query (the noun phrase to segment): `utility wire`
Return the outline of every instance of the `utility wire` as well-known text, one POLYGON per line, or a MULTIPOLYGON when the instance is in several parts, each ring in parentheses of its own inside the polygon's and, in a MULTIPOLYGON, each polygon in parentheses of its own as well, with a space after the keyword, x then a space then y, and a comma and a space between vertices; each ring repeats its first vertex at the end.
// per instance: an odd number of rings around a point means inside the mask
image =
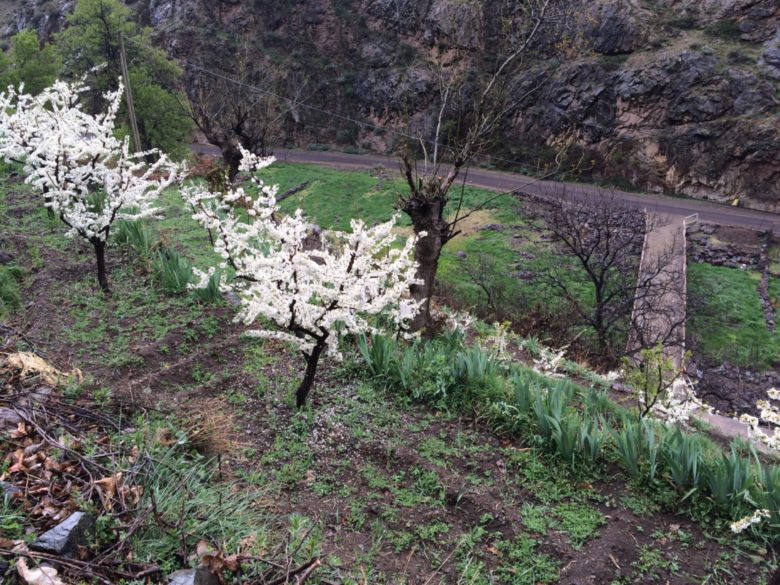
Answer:
MULTIPOLYGON (((322 108, 303 101, 299 101, 258 86, 238 80, 221 73, 203 67, 186 59, 177 60, 191 69, 246 89, 259 93, 269 95, 293 104, 305 109, 319 113, 332 118, 353 123, 366 128, 395 135, 419 143, 424 143, 430 146, 447 149, 448 147, 434 140, 427 139, 420 136, 415 136, 405 132, 381 126, 322 108)), ((494 156, 487 154, 491 160, 521 167, 526 166, 522 162, 494 156)), ((125 40, 141 47, 154 50, 155 47, 135 39, 126 38, 125 40)), ((317 128, 324 129, 324 127, 313 124, 317 128)))

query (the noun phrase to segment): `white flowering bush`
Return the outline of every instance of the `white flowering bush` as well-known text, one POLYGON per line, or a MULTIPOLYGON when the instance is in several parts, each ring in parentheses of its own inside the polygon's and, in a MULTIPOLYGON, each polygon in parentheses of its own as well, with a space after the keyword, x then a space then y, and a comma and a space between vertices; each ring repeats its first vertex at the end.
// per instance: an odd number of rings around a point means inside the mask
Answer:
POLYGON ((758 524, 771 517, 770 511, 765 509, 760 509, 755 511, 751 514, 732 523, 730 526, 731 531, 738 534, 746 530, 752 526, 758 524))
MULTIPOLYGON (((695 395, 694 388, 690 380, 681 376, 674 380, 668 392, 651 406, 650 414, 655 418, 669 424, 689 424, 693 416, 706 412, 712 412, 713 408, 701 400, 695 395)), ((640 398, 640 406, 644 404, 640 398)))
POLYGON ((105 96, 108 103, 106 111, 93 115, 83 110, 79 98, 87 89, 83 83, 69 83, 58 81, 37 95, 25 94, 23 86, 16 90, 10 86, 0 97, 0 154, 7 160, 15 160, 24 163, 27 182, 42 193, 44 205, 66 224, 68 237, 79 236, 90 242, 95 249, 99 284, 104 291, 109 291, 105 265, 105 250, 112 224, 119 219, 134 220, 155 215, 154 203, 160 193, 177 179, 180 168, 157 150, 134 154, 130 151, 128 138, 116 138, 115 122, 123 94, 123 86, 105 96))
POLYGON ((553 378, 562 378, 563 374, 559 370, 564 366, 566 359, 565 355, 568 345, 556 351, 546 347, 540 347, 538 358, 533 358, 533 370, 539 374, 553 378))
POLYGON ((485 350, 490 352, 495 356, 499 363, 509 364, 513 357, 510 351, 510 345, 512 341, 510 329, 511 322, 506 321, 502 323, 494 322, 492 328, 490 335, 480 341, 480 347, 485 350))
MULTIPOLYGON (((371 228, 359 220, 351 220, 351 232, 321 232, 304 218, 300 210, 291 215, 280 215, 276 202, 277 187, 266 185, 256 177, 252 181, 258 192, 256 197, 249 196, 242 187, 229 187, 225 193, 215 193, 200 185, 194 185, 183 190, 184 199, 195 210, 193 218, 214 235, 214 250, 221 256, 223 273, 232 268, 235 278, 221 278, 220 290, 237 294, 242 302, 236 319, 250 326, 262 318, 274 324, 276 328, 249 330, 248 335, 291 342, 306 358, 306 373, 296 394, 298 406, 304 405, 313 383, 320 356, 325 352, 338 356, 338 338, 348 334, 360 334, 373 331, 367 317, 387 312, 401 329, 418 313, 421 303, 409 299, 409 287, 416 282, 416 264, 412 258, 416 238, 409 238, 401 249, 392 247, 397 237, 393 230, 397 218, 371 228)), ((272 164, 274 158, 259 158, 244 150, 241 170, 254 173, 272 164)), ((215 273, 213 268, 208 273, 198 272, 203 285, 215 273)))
MULTIPOLYGON (((756 404, 759 410, 759 417, 746 414, 741 415, 739 420, 747 425, 751 439, 761 443, 770 449, 776 450, 780 450, 780 412, 777 407, 768 400, 760 400, 756 404), (765 422, 768 427, 766 432, 760 428, 761 422, 765 422)), ((780 400, 780 391, 776 388, 770 388, 767 392, 767 397, 771 400, 780 400)))

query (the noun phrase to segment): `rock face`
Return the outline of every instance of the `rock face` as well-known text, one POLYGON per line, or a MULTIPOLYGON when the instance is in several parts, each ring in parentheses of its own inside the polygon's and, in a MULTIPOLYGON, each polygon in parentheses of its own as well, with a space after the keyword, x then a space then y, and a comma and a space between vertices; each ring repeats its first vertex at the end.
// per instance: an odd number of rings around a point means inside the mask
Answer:
MULTIPOLYGON (((520 111, 504 126, 496 155, 531 169, 550 161, 562 141, 572 142, 571 160, 590 161, 579 170, 582 178, 721 201, 780 212, 780 4, 775 0, 557 0, 558 8, 567 7, 574 16, 574 38, 586 40, 586 47, 555 64, 545 57, 545 48, 559 45, 560 30, 546 28, 527 71, 512 83, 517 98, 538 87, 522 100, 520 111)), ((432 137, 435 127, 439 67, 451 68, 455 52, 468 55, 468 69, 475 76, 493 66, 501 19, 499 10, 518 10, 523 4, 493 0, 304 0, 239 2, 235 0, 130 0, 143 23, 154 27, 158 41, 177 59, 229 71, 239 41, 249 42, 264 62, 307 81, 304 93, 310 105, 378 126, 432 137)), ((377 151, 396 147, 398 137, 340 118, 329 118, 316 111, 300 109, 287 126, 286 141, 352 144, 377 151)), ((17 15, 5 32, 32 26, 44 37, 61 27, 73 0, 20 1, 17 15)))

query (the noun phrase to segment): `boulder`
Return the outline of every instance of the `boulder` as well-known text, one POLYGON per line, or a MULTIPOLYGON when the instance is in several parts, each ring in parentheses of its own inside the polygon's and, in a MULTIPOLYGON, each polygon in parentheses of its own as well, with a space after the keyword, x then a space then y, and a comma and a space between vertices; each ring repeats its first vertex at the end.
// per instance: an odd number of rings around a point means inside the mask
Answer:
POLYGON ((22 490, 11 484, 6 482, 0 481, 0 495, 5 496, 11 497, 22 494, 22 490))
POLYGON ((83 512, 75 512, 58 525, 43 534, 29 546, 31 550, 68 557, 73 557, 77 554, 79 546, 87 546, 94 534, 95 528, 95 521, 94 517, 83 512))
POLYGON ((195 569, 189 569, 177 571, 168 576, 168 585, 219 585, 219 579, 205 567, 199 567, 195 569))

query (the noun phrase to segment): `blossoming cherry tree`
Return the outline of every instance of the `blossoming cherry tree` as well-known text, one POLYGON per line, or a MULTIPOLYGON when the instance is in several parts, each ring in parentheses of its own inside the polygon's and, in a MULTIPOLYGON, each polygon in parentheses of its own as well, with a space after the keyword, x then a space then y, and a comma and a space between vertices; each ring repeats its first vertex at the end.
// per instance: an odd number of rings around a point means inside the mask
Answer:
POLYGON ((78 235, 91 243, 96 255, 98 282, 104 293, 109 291, 105 260, 105 251, 112 224, 119 219, 134 220, 154 215, 157 211, 153 204, 161 192, 175 181, 180 168, 157 150, 135 153, 130 151, 128 138, 116 138, 115 120, 121 103, 123 87, 106 94, 107 110, 94 116, 83 110, 79 102, 80 95, 86 88, 83 83, 67 83, 58 81, 35 97, 11 87, 0 96, 0 154, 7 160, 23 161, 27 175, 26 181, 43 193, 45 206, 60 218, 68 228, 67 236, 78 235))
MULTIPOLYGON (((412 258, 415 238, 409 238, 402 248, 392 247, 397 237, 393 230, 397 218, 370 228, 359 220, 351 220, 351 232, 334 231, 322 233, 304 218, 300 210, 290 215, 281 215, 276 202, 277 187, 268 186, 256 178, 252 178, 259 195, 254 199, 241 187, 231 187, 224 193, 214 193, 201 186, 192 186, 184 190, 184 198, 195 210, 193 218, 214 234, 214 249, 223 259, 222 269, 231 268, 235 273, 235 279, 221 278, 221 290, 239 295, 241 304, 237 319, 250 326, 262 318, 276 326, 272 329, 264 327, 247 332, 252 336, 282 340, 292 343, 304 356, 306 364, 305 374, 296 393, 297 406, 303 406, 314 383, 319 360, 323 353, 338 355, 338 339, 344 335, 365 333, 373 330, 366 317, 387 312, 398 326, 402 326, 417 314, 421 304, 409 299, 409 286, 416 282, 416 264, 412 258)), ((244 150, 241 170, 254 173, 272 164, 273 158, 261 159, 244 150)), ((199 273, 203 283, 215 273, 213 268, 207 273, 199 273)))

